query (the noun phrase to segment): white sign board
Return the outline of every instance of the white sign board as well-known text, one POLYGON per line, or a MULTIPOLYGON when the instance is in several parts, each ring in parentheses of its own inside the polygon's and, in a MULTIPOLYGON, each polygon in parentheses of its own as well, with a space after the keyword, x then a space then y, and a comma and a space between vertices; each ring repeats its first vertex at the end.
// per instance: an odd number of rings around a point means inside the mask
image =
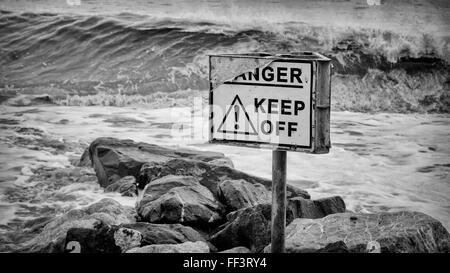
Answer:
POLYGON ((313 80, 312 61, 285 60, 283 61, 274 61, 267 65, 242 74, 229 81, 224 82, 212 91, 212 97, 211 101, 213 106, 212 127, 212 139, 263 144, 294 146, 298 148, 311 148, 312 120, 313 116, 312 105, 312 88, 313 80))

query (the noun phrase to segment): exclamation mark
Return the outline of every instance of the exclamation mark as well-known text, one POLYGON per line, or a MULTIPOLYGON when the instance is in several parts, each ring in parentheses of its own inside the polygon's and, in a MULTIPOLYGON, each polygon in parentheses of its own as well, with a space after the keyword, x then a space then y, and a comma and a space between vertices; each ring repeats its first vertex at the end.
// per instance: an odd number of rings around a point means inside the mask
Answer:
POLYGON ((240 109, 238 105, 235 105, 234 108, 235 112, 234 110, 235 116, 235 126, 234 124, 235 130, 237 130, 239 129, 238 121, 239 119, 239 109, 240 109))

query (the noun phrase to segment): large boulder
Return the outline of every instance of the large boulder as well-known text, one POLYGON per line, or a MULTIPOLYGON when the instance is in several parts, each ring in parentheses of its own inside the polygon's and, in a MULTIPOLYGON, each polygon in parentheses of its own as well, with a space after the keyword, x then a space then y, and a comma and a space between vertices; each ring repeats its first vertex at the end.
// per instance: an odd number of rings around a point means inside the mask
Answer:
POLYGON ((142 221, 158 223, 183 223, 200 227, 207 227, 214 224, 221 219, 224 211, 223 205, 218 202, 207 188, 199 184, 195 185, 174 187, 158 197, 152 195, 151 190, 148 199, 145 195, 137 205, 137 213, 142 221))
MULTIPOLYGON (((295 253, 306 252, 315 252, 342 241, 345 245, 349 252, 374 252, 397 253, 450 252, 450 235, 440 222, 425 214, 417 212, 403 212, 367 214, 347 213, 332 214, 320 219, 309 219, 299 218, 294 220, 286 229, 286 251, 295 253)), ((270 246, 268 246, 265 251, 270 251, 270 246)), ((337 249, 346 249, 342 246, 337 249)))
POLYGON ((271 193, 261 184, 252 184, 241 179, 239 180, 225 180, 219 184, 219 198, 227 207, 229 211, 234 211, 242 208, 255 206, 259 204, 268 203, 271 201, 271 193))
MULTIPOLYGON (((250 175, 227 166, 212 164, 197 160, 190 160, 178 158, 161 163, 162 162, 150 162, 143 164, 139 174, 138 183, 140 186, 145 185, 157 179, 168 175, 187 176, 191 176, 196 177, 201 184, 206 187, 217 197, 219 196, 219 184, 224 181, 229 180, 243 180, 252 184, 262 184, 270 191, 273 182, 269 179, 265 179, 250 175)), ((291 185, 287 185, 287 197, 294 197, 299 196, 308 199, 310 198, 309 194, 305 191, 291 185)))
POLYGON ((127 253, 209 253, 210 250, 208 244, 202 241, 198 241, 196 242, 187 242, 179 244, 162 244, 148 245, 143 247, 135 248, 128 250, 127 253))
POLYGON ((111 225, 118 225, 124 223, 130 223, 135 222, 135 218, 132 213, 133 208, 128 208, 121 205, 116 200, 105 198, 83 209, 74 209, 65 214, 62 215, 55 218, 45 225, 40 234, 35 237, 22 249, 18 252, 65 252, 64 243, 66 236, 68 230, 72 228, 79 228, 94 229, 99 226, 104 224, 111 225))
POLYGON ((224 250, 240 246, 244 246, 248 248, 253 252, 260 252, 267 244, 270 240, 271 210, 271 204, 261 204, 254 207, 246 208, 231 213, 227 216, 228 222, 222 226, 220 230, 212 236, 210 242, 220 250, 224 250))
MULTIPOLYGON (((163 163, 175 158, 182 158, 192 160, 197 160, 203 162, 210 162, 214 164, 221 164, 230 165, 230 161, 224 157, 222 153, 200 151, 185 149, 171 149, 147 143, 137 142, 127 139, 119 139, 107 137, 101 137, 93 141, 89 148, 89 157, 95 170, 99 182, 102 187, 106 187, 122 177, 130 175, 138 178, 141 167, 146 162, 163 163)), ((88 164, 88 160, 84 157, 80 164, 88 164)))
POLYGON ((105 192, 117 192, 121 194, 123 196, 133 197, 137 196, 138 192, 136 182, 136 180, 134 176, 126 176, 121 178, 115 182, 109 185, 105 188, 105 192))
POLYGON ((73 253, 121 253, 133 248, 140 247, 143 237, 141 233, 135 230, 116 226, 101 225, 93 229, 83 228, 72 228, 68 230, 66 238, 65 248, 66 252, 73 253))
POLYGON ((147 245, 158 244, 177 244, 186 242, 191 241, 193 242, 198 241, 206 241, 202 234, 190 227, 179 224, 159 224, 140 222, 135 223, 127 224, 122 225, 122 227, 138 231, 142 234, 143 238, 142 243, 143 246, 147 245))
MULTIPOLYGON (((212 236, 211 241, 219 250, 228 249, 233 247, 242 246, 248 247, 253 252, 259 252, 263 250, 266 245, 270 242, 271 230, 271 203, 263 203, 255 206, 238 210, 227 215, 227 223, 219 227, 219 231, 212 236)), ((309 200, 299 197, 288 200, 286 214, 287 225, 296 218, 301 217, 307 217, 314 218, 323 217, 329 214, 336 213, 340 213, 345 211, 345 205, 341 197, 333 197, 316 200, 309 200)))

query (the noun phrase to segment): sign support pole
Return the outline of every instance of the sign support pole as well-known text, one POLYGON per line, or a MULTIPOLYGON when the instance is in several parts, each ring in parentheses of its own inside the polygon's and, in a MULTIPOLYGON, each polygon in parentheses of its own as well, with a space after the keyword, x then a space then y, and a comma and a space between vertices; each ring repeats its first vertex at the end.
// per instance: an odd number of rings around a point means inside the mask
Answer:
POLYGON ((285 253, 285 238, 286 216, 286 175, 287 151, 273 150, 272 155, 272 201, 271 224, 271 253, 285 253))

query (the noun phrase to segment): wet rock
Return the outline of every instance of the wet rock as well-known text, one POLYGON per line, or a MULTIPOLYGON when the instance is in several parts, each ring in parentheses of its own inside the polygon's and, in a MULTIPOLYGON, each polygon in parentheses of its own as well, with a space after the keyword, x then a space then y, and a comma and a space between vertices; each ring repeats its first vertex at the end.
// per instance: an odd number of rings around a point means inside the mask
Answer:
POLYGON ((138 191, 137 189, 136 180, 134 176, 125 176, 120 179, 112 184, 111 184, 105 188, 105 192, 116 192, 121 193, 122 196, 127 196, 132 197, 137 196, 138 191))
POLYGON ((100 225, 118 225, 124 223, 131 223, 135 221, 134 216, 131 214, 132 208, 127 208, 121 205, 115 200, 105 198, 83 209, 74 209, 65 214, 55 218, 45 225, 41 232, 24 246, 19 252, 64 252, 64 243, 68 229, 77 228, 94 229, 100 225))
POLYGON ((123 140, 114 138, 103 137, 97 139, 92 142, 89 148, 89 154, 99 182, 103 188, 113 183, 122 177, 131 175, 137 178, 142 166, 145 162, 157 162, 163 164, 168 161, 175 158, 182 158, 204 162, 210 162, 217 159, 224 159, 224 155, 220 153, 199 151, 184 149, 170 149, 155 145, 139 142, 135 142, 128 139, 123 140))
POLYGON ((137 212, 141 220, 150 222, 163 223, 184 223, 189 225, 202 226, 206 226, 213 225, 222 218, 223 206, 218 202, 207 188, 200 185, 184 186, 172 188, 167 192, 155 199, 151 194, 149 198, 144 197, 137 205, 137 212))
POLYGON ((104 223, 112 225, 135 222, 135 217, 133 214, 133 208, 123 206, 115 200, 109 198, 105 198, 87 207, 85 211, 92 216, 94 216, 103 221, 104 223))
POLYGON ((338 196, 334 196, 315 200, 311 200, 298 197, 292 198, 288 200, 287 214, 288 222, 292 221, 295 218, 308 218, 313 219, 325 217, 327 215, 335 213, 341 213, 346 212, 346 207, 344 202, 342 198, 338 196))
POLYGON ((261 184, 252 184, 245 181, 246 180, 225 180, 219 184, 219 198, 227 207, 231 211, 232 211, 247 207, 251 207, 259 204, 268 203, 271 201, 271 193, 261 184))
POLYGON ((200 185, 197 178, 190 176, 184 176, 168 175, 161 178, 157 179, 146 185, 143 191, 142 198, 141 200, 138 200, 138 203, 142 201, 143 202, 150 202, 160 197, 171 189, 176 187, 187 186, 196 186, 200 185))
MULTIPOLYGON (((444 252, 448 253, 450 250, 450 235, 440 222, 425 214, 417 212, 404 212, 367 214, 344 213, 332 214, 320 219, 311 219, 297 218, 286 228, 286 251, 298 253, 301 252, 315 252, 325 248, 331 244, 336 244, 341 241, 344 242, 349 252, 374 252, 395 253, 440 252, 444 252)), ((343 249, 343 246, 337 249, 343 249)))
POLYGON ((142 234, 138 231, 132 229, 124 228, 119 228, 114 234, 114 240, 116 245, 120 247, 121 251, 121 252, 125 252, 127 250, 137 247, 141 246, 142 241, 143 237, 142 234))
MULTIPOLYGON (((322 217, 323 217, 330 214, 347 212, 346 211, 346 206, 344 200, 339 196, 335 196, 331 197, 328 197, 314 200, 314 204, 316 204, 318 208, 319 208, 323 215, 322 217)), ((307 218, 309 217, 304 217, 298 216, 297 217, 303 218, 307 218)))
POLYGON ((260 252, 270 241, 270 231, 271 209, 271 204, 261 204, 256 206, 239 210, 231 213, 227 216, 228 222, 222 226, 218 232, 212 236, 210 242, 220 250, 224 250, 240 246, 244 246, 248 248, 253 252, 260 252))
POLYGON ((102 225, 93 229, 81 228, 72 228, 68 230, 65 243, 65 251, 71 253, 121 253, 133 248, 140 247, 142 240, 142 236, 140 232, 135 230, 116 226, 102 225))
POLYGON ((140 222, 136 222, 138 223, 125 224, 121 226, 123 227, 139 231, 143 235, 142 245, 161 244, 177 244, 186 242, 191 241, 193 242, 198 241, 206 241, 204 237, 197 231, 190 227, 179 224, 159 224, 140 222))
POLYGON ((209 253, 209 249, 208 244, 202 241, 195 242, 187 242, 179 244, 157 244, 145 246, 143 247, 130 249, 127 253, 209 253))
MULTIPOLYGON (((342 241, 338 241, 336 242, 330 243, 321 248, 314 250, 309 251, 305 251, 305 252, 318 253, 349 253, 349 251, 347 245, 342 241)), ((264 248, 264 253, 271 253, 271 246, 270 244, 264 248)))
POLYGON ((339 241, 335 242, 328 244, 324 247, 314 252, 316 253, 348 253, 349 251, 347 245, 342 241, 339 241))
POLYGON ((77 166, 82 167, 91 167, 92 165, 92 163, 89 154, 89 148, 86 148, 83 153, 77 165, 77 166))
POLYGON ((239 246, 240 247, 236 247, 226 250, 219 252, 221 253, 250 253, 250 250, 249 249, 245 247, 239 246))
MULTIPOLYGON (((226 166, 220 166, 196 160, 177 159, 173 159, 163 163, 157 162, 151 162, 143 164, 138 181, 140 187, 147 184, 156 179, 169 175, 188 176, 192 176, 197 178, 200 184, 208 188, 215 196, 219 196, 219 183, 220 183, 226 180, 244 180, 249 183, 254 184, 263 184, 269 191, 272 184, 271 180, 256 177, 226 166)), ((294 197, 299 196, 308 199, 310 198, 309 194, 305 191, 290 185, 287 185, 287 197, 294 197)))
POLYGON ((33 239, 22 249, 18 250, 18 252, 36 252, 59 253, 64 252, 64 242, 67 231, 71 228, 75 227, 91 229, 102 222, 94 217, 92 217, 83 210, 70 210, 68 213, 56 218, 45 226, 40 234, 33 239))
MULTIPOLYGON (((238 210, 227 215, 227 222, 219 228, 221 230, 212 236, 211 241, 219 250, 240 246, 248 247, 253 252, 259 252, 263 250, 266 245, 270 242, 271 226, 271 203, 265 203, 254 206, 238 210)), ((330 213, 345 212, 345 204, 341 198, 337 196, 335 197, 326 198, 315 200, 309 200, 298 197, 289 199, 286 212, 286 220, 288 224, 296 218, 301 217, 307 217, 314 218, 323 217, 330 213)))

